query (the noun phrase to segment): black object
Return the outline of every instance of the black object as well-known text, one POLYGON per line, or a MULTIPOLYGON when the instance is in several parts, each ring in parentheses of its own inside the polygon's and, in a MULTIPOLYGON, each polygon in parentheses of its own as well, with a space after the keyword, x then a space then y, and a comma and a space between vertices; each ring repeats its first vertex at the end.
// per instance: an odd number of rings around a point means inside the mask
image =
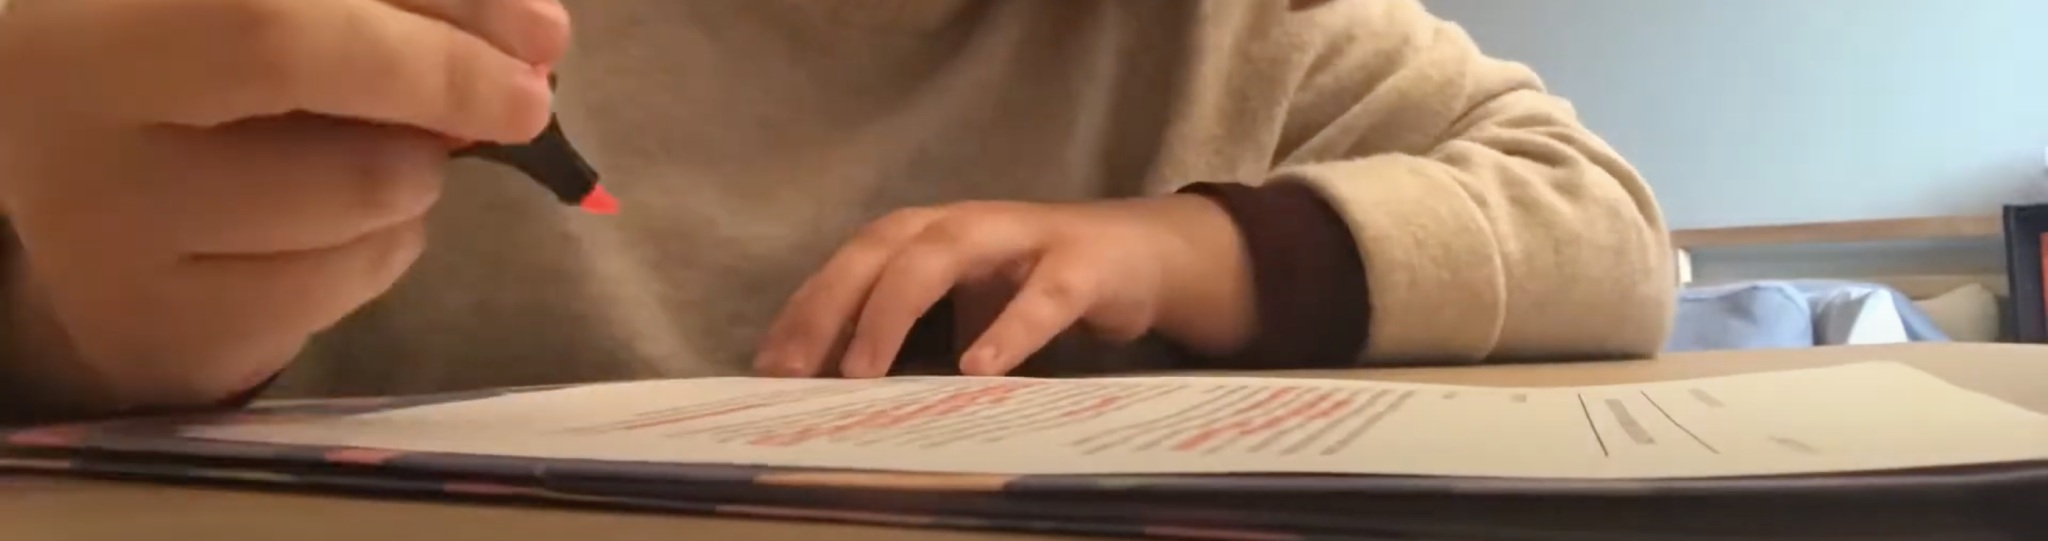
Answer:
MULTIPOLYGON (((551 115, 548 125, 536 139, 524 145, 481 144, 456 151, 455 157, 475 157, 502 164, 514 168, 546 188, 565 204, 584 205, 598 190, 599 174, 574 147, 560 126, 558 118, 551 115)), ((554 88, 556 84, 555 76, 549 75, 549 87, 554 88)))
POLYGON ((2044 289, 2044 278, 2042 243, 2043 235, 2048 235, 2048 204, 2006 206, 2003 217, 2010 296, 2011 315, 2007 318, 2008 334, 2015 341, 2023 343, 2048 343, 2048 295, 2044 289))
POLYGON ((597 190, 599 175, 572 145, 553 118, 540 136, 528 144, 515 146, 499 145, 478 145, 458 151, 456 157, 475 157, 502 164, 518 170, 546 188, 565 204, 580 205, 597 190))

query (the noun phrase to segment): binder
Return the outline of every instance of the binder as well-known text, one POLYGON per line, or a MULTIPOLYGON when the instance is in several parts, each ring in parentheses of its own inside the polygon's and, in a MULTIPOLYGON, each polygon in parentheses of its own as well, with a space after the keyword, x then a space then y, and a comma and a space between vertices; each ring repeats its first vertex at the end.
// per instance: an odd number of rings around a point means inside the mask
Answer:
POLYGON ((2048 204, 2006 206, 2003 215, 2011 309, 2008 333, 2015 341, 2025 343, 2048 343, 2048 275, 2044 275, 2044 264, 2048 264, 2042 250, 2043 239, 2048 236, 2048 204))
MULTIPOLYGON (((780 383, 745 378, 613 384, 278 404, 237 412, 17 428, 0 432, 0 469, 176 482, 275 485, 376 495, 561 504, 769 519, 1200 540, 1312 540, 1605 541, 2048 539, 2038 504, 2048 492, 2048 417, 1956 387, 1904 365, 1873 361, 1840 367, 1647 384, 1564 388, 1493 388, 1394 383, 1232 378, 1116 378, 1100 380, 938 378, 780 383), (1252 463, 1241 471, 1118 473, 1114 467, 1039 459, 1071 450, 1021 440, 973 447, 990 471, 948 471, 947 455, 908 444, 855 460, 852 453, 817 455, 824 463, 807 466, 761 461, 618 460, 637 451, 616 442, 652 442, 686 433, 791 434, 834 414, 960 413, 926 406, 1105 411, 1100 400, 1053 400, 1107 387, 1125 389, 1130 397, 1214 398, 1233 388, 1272 399, 1270 411, 1351 411, 1302 425, 1372 426, 1395 439, 1331 465, 1392 472, 1464 462, 1458 453, 1512 458, 1472 463, 1495 469, 1493 475, 1317 473, 1279 459, 1252 463), (1457 436, 1512 439, 1514 443, 1402 454, 1457 436), (1302 406, 1323 391, 1375 393, 1383 399, 1302 406), (606 444, 564 452, 569 435, 625 430, 606 444), (897 393, 899 400, 863 413, 847 409, 861 393, 897 393), (1667 464, 1711 467, 1627 473, 1627 464, 1658 465, 1660 453, 1695 457, 1667 464), (675 390, 756 398, 711 397, 680 405, 650 402, 675 390), (1547 461, 1597 466, 1558 476, 1524 463, 1547 461), (1724 466, 1752 472, 1786 467, 1774 474, 1715 475, 1724 466), (1712 412, 1743 412, 1740 422, 1715 422, 1712 412), (1586 439, 1541 437, 1553 427, 1586 439), (987 392, 1024 386, 1041 395, 987 392), (1876 445, 1889 434, 1904 438, 1898 446, 1876 445), (1832 453, 1842 463, 1815 470, 1832 453), (848 467, 864 459, 889 467, 848 467), (508 429, 532 434, 506 440, 508 429), (733 414, 752 421, 713 420, 733 414)), ((981 421, 1054 433, 1092 424, 1141 426, 1155 418, 1191 418, 1184 407, 1122 412, 1126 419, 997 415, 981 421)), ((832 444, 851 450, 876 441, 869 433, 832 444)), ((1209 459, 1198 453, 1158 458, 1197 466, 1209 459)), ((1335 440, 1304 429, 1286 432, 1290 438, 1335 440)), ((1220 417, 1210 426, 1248 427, 1220 417)), ((923 429, 896 424, 898 436, 923 429)), ((766 445, 761 457, 789 450, 766 445)))

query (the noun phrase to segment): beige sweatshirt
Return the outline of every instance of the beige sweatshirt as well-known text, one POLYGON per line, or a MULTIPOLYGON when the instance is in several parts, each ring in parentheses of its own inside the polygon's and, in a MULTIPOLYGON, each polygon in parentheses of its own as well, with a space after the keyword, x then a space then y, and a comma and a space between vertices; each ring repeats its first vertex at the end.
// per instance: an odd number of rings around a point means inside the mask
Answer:
MULTIPOLYGON (((1354 354, 1360 364, 1634 355, 1654 352, 1664 338, 1674 296, 1662 218, 1644 181, 1523 66, 1484 56, 1458 27, 1429 15, 1417 0, 1340 0, 1296 12, 1284 0, 568 0, 578 33, 557 104, 563 123, 625 207, 616 217, 587 216, 561 206, 530 182, 494 164, 463 163, 433 218, 429 252, 397 289, 320 339, 271 389, 272 394, 394 393, 607 379, 745 374, 753 343, 788 294, 855 228, 891 209, 969 199, 1060 201, 1166 193, 1190 182, 1301 183, 1314 189, 1348 228, 1370 288, 1369 341, 1354 354)), ((1058 350, 1047 366, 1153 368, 1132 348, 1085 344, 1058 350)))

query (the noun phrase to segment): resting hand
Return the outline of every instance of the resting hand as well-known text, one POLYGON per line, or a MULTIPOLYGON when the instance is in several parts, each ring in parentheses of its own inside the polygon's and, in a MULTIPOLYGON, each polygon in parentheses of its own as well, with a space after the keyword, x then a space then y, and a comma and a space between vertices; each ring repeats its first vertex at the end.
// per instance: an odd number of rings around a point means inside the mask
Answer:
POLYGON ((1193 195, 1081 204, 974 202, 899 211, 872 223, 844 246, 793 295, 762 341, 755 368, 768 376, 809 377, 836 371, 848 377, 875 377, 887 374, 914 323, 940 300, 959 291, 1010 293, 960 357, 960 370, 967 375, 1001 375, 1010 372, 1056 336, 1078 325, 1112 340, 1131 340, 1158 329, 1200 351, 1225 351, 1244 341, 1250 330, 1250 287, 1241 246, 1228 216, 1211 202, 1193 195))

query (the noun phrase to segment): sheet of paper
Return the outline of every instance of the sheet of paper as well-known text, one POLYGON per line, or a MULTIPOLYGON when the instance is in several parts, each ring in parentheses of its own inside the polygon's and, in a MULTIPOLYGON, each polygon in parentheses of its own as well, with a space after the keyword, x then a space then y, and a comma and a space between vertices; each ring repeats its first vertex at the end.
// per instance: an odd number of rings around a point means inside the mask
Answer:
POLYGON ((1902 364, 1875 362, 1816 369, 1645 384, 1563 388, 1498 388, 1353 381, 1221 378, 1150 378, 1071 380, 995 378, 922 378, 869 380, 700 379, 603 384, 325 420, 195 429, 190 435, 220 439, 507 456, 1001 474, 1320 473, 1599 479, 1711 477, 1891 469, 2048 458, 2048 417, 1958 387, 1902 364))

